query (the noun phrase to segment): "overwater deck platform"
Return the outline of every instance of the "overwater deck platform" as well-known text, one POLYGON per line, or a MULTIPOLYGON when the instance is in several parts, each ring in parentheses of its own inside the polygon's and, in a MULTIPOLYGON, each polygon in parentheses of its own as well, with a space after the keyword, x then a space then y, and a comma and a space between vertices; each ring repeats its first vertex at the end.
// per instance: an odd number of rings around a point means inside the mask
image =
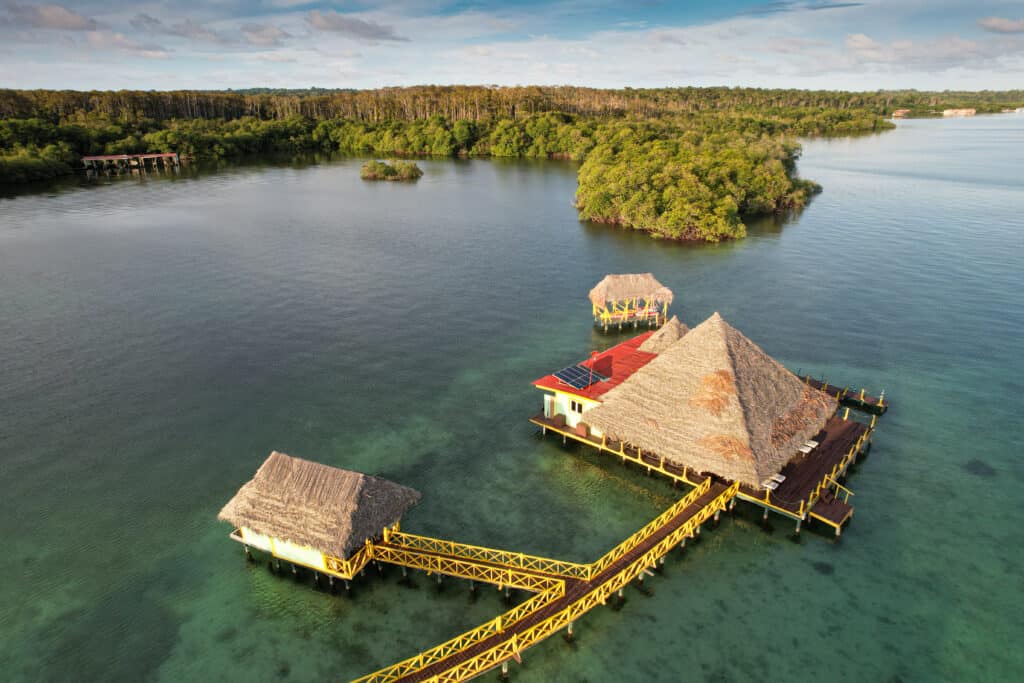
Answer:
MULTIPOLYGON (((870 442, 872 426, 834 415, 815 439, 819 444, 808 454, 798 456, 781 470, 784 479, 775 490, 758 491, 748 486, 740 486, 736 497, 764 508, 766 518, 769 510, 787 517, 801 523, 811 517, 834 528, 837 536, 841 533, 842 526, 852 515, 852 508, 847 501, 851 493, 838 482, 870 442), (846 500, 841 501, 835 496, 844 496, 846 500)), ((539 413, 531 418, 530 422, 542 428, 543 433, 550 431, 562 436, 564 444, 570 439, 618 457, 624 462, 631 462, 671 480, 693 486, 707 475, 668 462, 656 454, 622 442, 587 434, 586 430, 570 428, 539 413)))
POLYGON ((828 379, 816 379, 808 375, 803 375, 799 378, 809 385, 835 397, 842 405, 877 415, 883 415, 889 407, 884 398, 884 392, 878 397, 867 394, 863 388, 858 391, 853 389, 849 386, 838 386, 829 383, 828 379))

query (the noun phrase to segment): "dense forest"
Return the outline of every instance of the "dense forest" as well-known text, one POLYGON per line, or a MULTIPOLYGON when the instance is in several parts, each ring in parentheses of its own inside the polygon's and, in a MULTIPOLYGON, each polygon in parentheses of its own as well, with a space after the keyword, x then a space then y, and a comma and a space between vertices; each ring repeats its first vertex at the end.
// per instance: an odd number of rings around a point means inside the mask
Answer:
POLYGON ((474 156, 560 158, 581 161, 577 204, 583 218, 642 229, 667 238, 716 240, 744 235, 743 217, 801 207, 817 187, 795 176, 796 136, 851 134, 891 129, 887 116, 900 107, 921 116, 950 107, 972 106, 983 112, 1024 105, 1024 91, 975 93, 888 91, 870 93, 733 88, 599 89, 568 87, 425 86, 373 90, 124 91, 106 92, 0 90, 0 183, 16 183, 70 174, 82 155, 162 151, 198 158, 225 158, 276 151, 328 150, 358 155, 395 156, 474 156))

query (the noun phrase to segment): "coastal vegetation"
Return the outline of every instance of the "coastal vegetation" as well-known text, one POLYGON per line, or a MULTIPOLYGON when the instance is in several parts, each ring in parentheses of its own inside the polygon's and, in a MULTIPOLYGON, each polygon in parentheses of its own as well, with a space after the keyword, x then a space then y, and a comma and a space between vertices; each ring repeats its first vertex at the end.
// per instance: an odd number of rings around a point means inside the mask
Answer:
POLYGON ((382 161, 372 160, 364 163, 360 174, 361 178, 368 180, 385 180, 402 181, 415 180, 423 175, 422 170, 413 162, 400 161, 392 163, 382 161))
POLYGON ((567 159, 581 162, 576 202, 582 218, 648 231, 657 237, 716 241, 745 235, 743 217, 800 208, 819 187, 796 176, 797 137, 878 132, 894 127, 885 117, 899 107, 922 113, 945 107, 970 105, 984 112, 1024 104, 1024 91, 969 93, 924 93, 912 91, 866 93, 728 88, 680 88, 603 90, 569 87, 426 86, 375 90, 106 92, 0 90, 0 183, 26 182, 70 173, 82 155, 173 151, 197 159, 233 158, 270 152, 334 151, 352 155, 399 157, 456 156, 567 159))

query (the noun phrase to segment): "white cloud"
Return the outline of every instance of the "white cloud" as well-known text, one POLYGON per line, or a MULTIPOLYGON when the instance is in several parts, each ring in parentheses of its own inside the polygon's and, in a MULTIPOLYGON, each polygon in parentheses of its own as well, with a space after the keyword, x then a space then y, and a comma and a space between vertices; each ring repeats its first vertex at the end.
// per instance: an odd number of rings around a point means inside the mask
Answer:
POLYGON ((331 11, 320 12, 316 9, 308 13, 307 19, 310 26, 319 31, 336 33, 362 40, 375 41, 379 40, 394 41, 407 41, 408 39, 398 35, 393 27, 374 22, 369 20, 365 20, 331 11))
POLYGON ((859 62, 892 65, 930 69, 943 69, 973 65, 979 66, 1001 55, 1002 50, 1000 46, 989 44, 983 44, 954 35, 946 36, 923 42, 908 40, 901 40, 888 43, 881 43, 864 34, 853 34, 846 37, 845 44, 859 62))
POLYGON ((187 18, 182 21, 171 24, 166 23, 159 19, 144 13, 139 13, 130 22, 131 26, 137 30, 156 35, 164 35, 219 44, 227 42, 223 36, 206 27, 187 18))
POLYGON ((6 6, 7 15, 0 20, 0 24, 21 28, 37 28, 70 31, 90 31, 98 29, 99 25, 96 20, 59 5, 41 5, 31 6, 12 3, 6 6))
POLYGON ((282 40, 292 37, 291 34, 277 26, 269 24, 249 23, 245 23, 240 26, 240 30, 248 43, 262 47, 279 45, 282 40))
MULTIPOLYGON (((904 0, 852 2, 787 2, 776 12, 740 15, 702 24, 687 25, 607 21, 603 28, 585 34, 575 25, 583 0, 531 6, 528 11, 506 6, 440 15, 437 0, 358 2, 359 12, 309 11, 306 0, 269 0, 281 10, 266 15, 267 0, 247 16, 232 16, 223 8, 238 0, 223 0, 199 5, 187 0, 187 15, 171 15, 150 0, 118 15, 116 7, 99 13, 100 0, 76 0, 77 16, 89 23, 88 6, 106 26, 95 26, 108 37, 85 43, 72 31, 39 30, 38 23, 4 31, 4 1, 0 0, 0 33, 4 42, 18 44, 17 57, 4 57, 5 85, 28 87, 168 87, 173 73, 176 87, 238 87, 246 85, 356 87, 432 83, 573 84, 603 87, 657 87, 683 85, 735 85, 875 90, 879 88, 966 89, 1015 87, 1024 76, 1024 37, 1008 32, 1015 19, 974 23, 979 16, 1006 14, 989 0, 977 0, 977 13, 964 17, 962 0, 904 0), (82 47, 102 43, 106 50, 93 49, 87 59, 105 65, 84 79, 71 80, 71 63, 81 59, 82 47), (961 35, 939 35, 921 15, 948 15, 947 30, 958 28, 951 18, 959 10, 961 35), (175 48, 173 62, 134 62, 124 55, 168 56, 168 50, 146 44, 148 35, 175 48), (20 71, 15 65, 33 62, 53 65, 51 70, 20 71), (366 59, 355 61, 341 49, 359 47, 366 59), (226 47, 203 50, 202 42, 226 47), (573 37, 557 36, 563 29, 573 37)), ((93 25, 76 20, 61 26, 93 25)))
POLYGON ((984 30, 997 33, 1011 34, 1016 33, 1024 33, 1024 19, 1014 20, 1006 18, 992 16, 981 19, 978 23, 984 30))
POLYGON ((162 59, 168 57, 168 51, 159 46, 141 44, 118 32, 104 30, 102 31, 91 31, 86 34, 88 45, 96 49, 105 50, 117 50, 132 53, 147 58, 162 59))

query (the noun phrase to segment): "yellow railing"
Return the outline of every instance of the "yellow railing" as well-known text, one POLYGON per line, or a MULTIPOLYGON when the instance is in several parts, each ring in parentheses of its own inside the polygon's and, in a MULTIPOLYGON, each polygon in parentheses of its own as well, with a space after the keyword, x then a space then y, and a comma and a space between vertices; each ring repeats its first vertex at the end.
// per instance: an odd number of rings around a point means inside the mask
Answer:
POLYGON ((356 680, 352 683, 390 683, 445 659, 509 628, 528 615, 563 597, 565 590, 564 581, 551 579, 547 589, 509 611, 482 625, 428 650, 402 661, 356 680))
POLYGON ((373 551, 375 559, 382 561, 425 571, 483 582, 499 586, 508 586, 535 592, 544 590, 552 578, 511 567, 502 567, 458 558, 454 558, 384 545, 375 545, 373 551))
POLYGON ((390 532, 385 530, 384 540, 386 544, 407 550, 439 554, 471 561, 488 563, 555 576, 583 579, 587 578, 587 565, 496 549, 476 546, 445 540, 399 532, 390 532))
MULTIPOLYGON (((698 527, 718 511, 723 510, 739 489, 739 483, 734 483, 710 501, 685 522, 618 572, 554 614, 525 630, 513 633, 485 651, 430 678, 431 681, 463 681, 499 665, 564 627, 596 606, 605 603, 608 597, 648 569, 685 538, 694 536, 698 527)), ((565 596, 566 582, 570 577, 556 579, 539 577, 544 583, 536 596, 481 626, 415 656, 359 679, 354 683, 389 683, 415 673, 510 629, 523 619, 565 596)), ((709 490, 711 483, 709 479, 595 563, 584 565, 590 578, 594 577, 628 554, 709 490)), ((400 552, 421 558, 424 551, 400 549, 386 546, 375 546, 374 553, 400 552)), ((469 558, 457 560, 465 565, 470 563, 469 558)), ((399 534, 388 534, 393 539, 399 534)))
POLYGON ((739 485, 734 483, 686 522, 612 577, 553 615, 499 643, 490 649, 434 676, 430 680, 444 683, 463 681, 480 674, 516 656, 529 647, 550 636, 598 605, 605 604, 609 597, 656 563, 657 559, 677 545, 685 538, 693 535, 697 527, 711 517, 716 511, 724 509, 728 502, 738 491, 739 485))
POLYGON ((650 536, 709 490, 711 483, 710 477, 708 478, 644 527, 626 539, 595 562, 589 565, 588 581, 599 574, 625 554, 638 546, 650 536))
POLYGON ((848 493, 846 500, 854 493, 838 484, 836 480, 839 475, 844 472, 855 455, 859 453, 864 444, 870 437, 872 431, 869 427, 857 440, 838 463, 822 479, 816 486, 806 500, 806 508, 802 502, 800 512, 802 516, 805 510, 810 511, 819 498, 822 490, 832 484, 844 489, 848 493))

